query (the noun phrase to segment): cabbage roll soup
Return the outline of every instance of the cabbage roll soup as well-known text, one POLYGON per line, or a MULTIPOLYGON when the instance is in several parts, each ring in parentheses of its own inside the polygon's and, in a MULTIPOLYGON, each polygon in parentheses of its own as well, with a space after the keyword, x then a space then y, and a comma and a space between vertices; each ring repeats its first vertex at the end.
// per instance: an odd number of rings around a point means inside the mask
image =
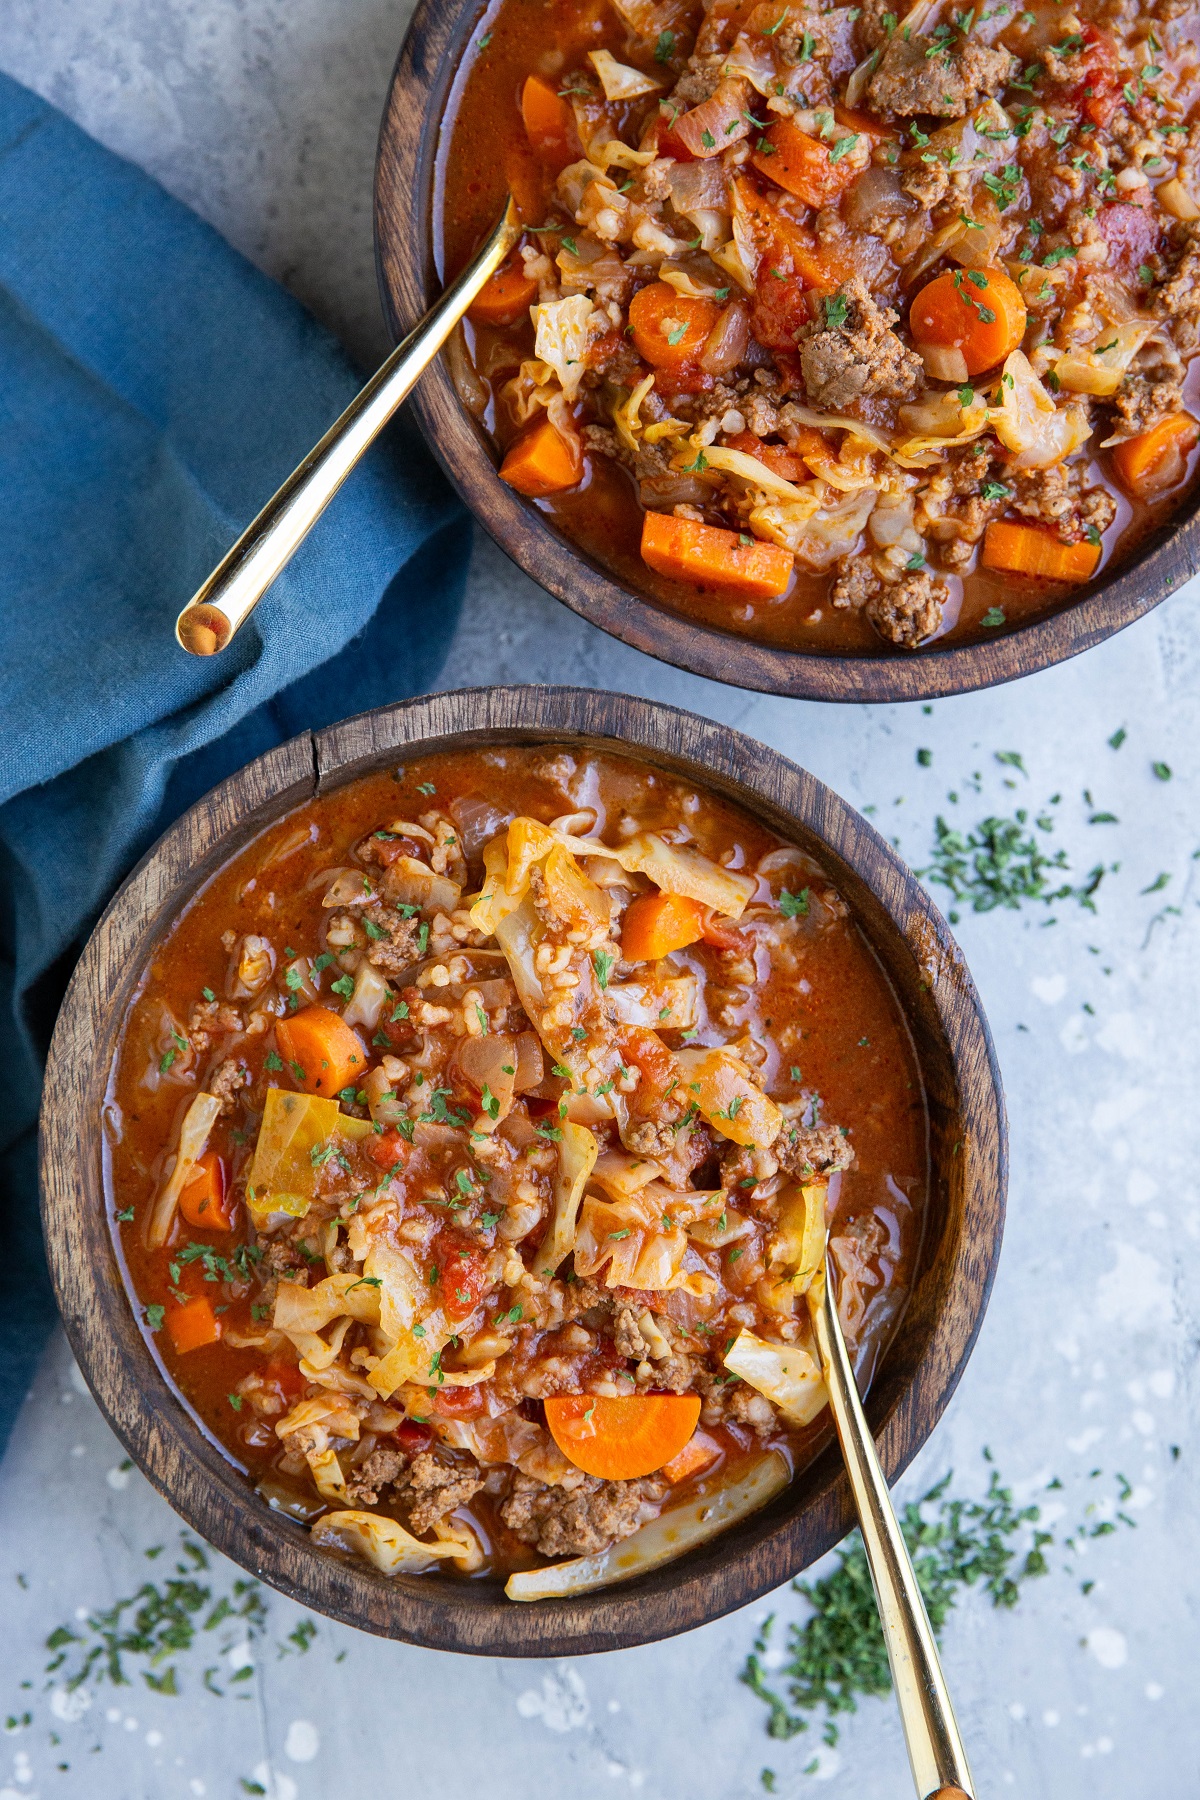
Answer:
POLYGON ((830 1250, 840 1278, 840 1310, 862 1381, 868 1380, 904 1305, 919 1247, 927 1173, 926 1103, 905 1021, 871 949, 820 866, 727 802, 631 760, 543 746, 438 754, 319 796, 264 832, 190 902, 146 970, 122 1033, 108 1105, 108 1184, 116 1237, 138 1315, 178 1395, 269 1504, 310 1525, 316 1542, 366 1557, 381 1571, 501 1576, 516 1600, 604 1583, 652 1566, 767 1502, 812 1452, 826 1404, 804 1297, 830 1250))
POLYGON ((1062 607, 1166 520, 1188 490, 1196 459, 1200 245, 1199 6, 1168 0, 1143 8, 1102 0, 976 7, 729 0, 498 0, 481 19, 441 137, 435 232, 443 270, 457 269, 489 229, 510 186, 527 229, 518 250, 480 296, 451 364, 462 398, 496 440, 502 477, 632 590, 711 625, 793 650, 904 655, 939 640, 979 641, 1062 607))

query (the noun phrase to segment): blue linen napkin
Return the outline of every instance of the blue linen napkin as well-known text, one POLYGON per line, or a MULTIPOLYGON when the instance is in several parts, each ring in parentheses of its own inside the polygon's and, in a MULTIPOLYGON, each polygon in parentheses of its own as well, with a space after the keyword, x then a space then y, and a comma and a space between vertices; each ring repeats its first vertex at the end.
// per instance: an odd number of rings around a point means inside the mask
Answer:
POLYGON ((0 1051, 7 1081, 0 1130, 0 1451, 55 1315, 37 1223, 34 1133, 43 1061, 59 1000, 83 938, 117 882, 177 813, 239 765, 296 733, 432 686, 458 616, 471 540, 468 524, 414 432, 401 423, 357 470, 230 649, 212 660, 188 657, 173 640, 175 614, 268 496, 350 399, 359 381, 342 351, 300 306, 142 172, 102 148, 38 97, 0 74, 0 891, 0 1051))

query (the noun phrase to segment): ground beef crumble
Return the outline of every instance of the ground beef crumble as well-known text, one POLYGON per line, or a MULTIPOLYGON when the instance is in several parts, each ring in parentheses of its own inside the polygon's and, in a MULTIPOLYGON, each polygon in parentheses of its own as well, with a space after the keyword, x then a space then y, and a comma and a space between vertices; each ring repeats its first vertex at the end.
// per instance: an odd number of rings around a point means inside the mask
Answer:
POLYGON ((837 296, 825 302, 823 317, 802 329, 799 339, 801 367, 810 403, 824 411, 843 412, 865 398, 907 399, 915 393, 923 375, 921 360, 891 329, 899 314, 876 304, 861 277, 854 276, 837 296))
POLYGON ((644 1521, 655 1516, 668 1489, 666 1482, 651 1476, 640 1480, 603 1482, 588 1476, 576 1485, 552 1487, 520 1472, 514 1477, 511 1492, 499 1509, 503 1521, 520 1541, 532 1545, 547 1556, 580 1556, 598 1553, 632 1534, 644 1521))
POLYGON ((905 573, 895 580, 888 580, 881 576, 870 559, 862 556, 842 558, 832 595, 834 607, 861 609, 869 621, 881 635, 906 648, 915 648, 939 628, 947 595, 944 583, 926 570, 905 573))
POLYGON ((476 1465, 443 1462, 430 1452, 422 1452, 416 1456, 407 1474, 405 1497, 410 1503, 410 1526, 415 1535, 422 1536, 454 1509, 469 1502, 484 1486, 485 1478, 476 1465))
POLYGON ((926 115, 955 119, 963 117, 985 95, 998 96, 1019 69, 1018 59, 1004 48, 987 46, 970 37, 958 48, 937 50, 935 39, 913 32, 910 37, 895 31, 888 40, 878 68, 869 81, 866 98, 871 108, 884 116, 903 117, 926 115))

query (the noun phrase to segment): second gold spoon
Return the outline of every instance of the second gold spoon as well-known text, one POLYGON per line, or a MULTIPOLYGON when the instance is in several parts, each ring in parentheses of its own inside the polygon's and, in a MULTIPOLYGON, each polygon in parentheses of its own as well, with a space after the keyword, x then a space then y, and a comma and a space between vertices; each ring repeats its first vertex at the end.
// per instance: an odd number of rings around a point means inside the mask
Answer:
POLYGON ((384 363, 254 519, 177 618, 175 630, 179 644, 193 655, 208 656, 224 649, 289 560, 348 475, 392 417, 492 274, 497 270, 521 234, 520 218, 510 197, 503 214, 479 252, 384 363))
POLYGON ((837 1311, 827 1260, 808 1289, 808 1303, 830 1404, 850 1482, 879 1613, 918 1800, 972 1800, 972 1778, 938 1656, 935 1639, 863 1410, 837 1311))

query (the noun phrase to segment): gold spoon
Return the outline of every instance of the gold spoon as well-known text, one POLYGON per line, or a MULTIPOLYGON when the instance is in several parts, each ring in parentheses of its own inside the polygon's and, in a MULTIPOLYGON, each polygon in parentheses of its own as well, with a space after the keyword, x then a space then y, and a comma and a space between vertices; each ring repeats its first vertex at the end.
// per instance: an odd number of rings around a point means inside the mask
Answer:
POLYGON ((277 577, 341 485, 394 414, 486 282, 504 260, 520 235, 521 224, 512 198, 482 248, 409 335, 392 352, 370 380, 259 513, 179 615, 174 629, 179 644, 193 655, 208 656, 224 649, 277 577))
POLYGON ((808 1302, 831 1409, 851 1485, 880 1618, 918 1800, 972 1800, 972 1778, 940 1664, 933 1632, 862 1408, 836 1305, 827 1260, 808 1289, 808 1302))

